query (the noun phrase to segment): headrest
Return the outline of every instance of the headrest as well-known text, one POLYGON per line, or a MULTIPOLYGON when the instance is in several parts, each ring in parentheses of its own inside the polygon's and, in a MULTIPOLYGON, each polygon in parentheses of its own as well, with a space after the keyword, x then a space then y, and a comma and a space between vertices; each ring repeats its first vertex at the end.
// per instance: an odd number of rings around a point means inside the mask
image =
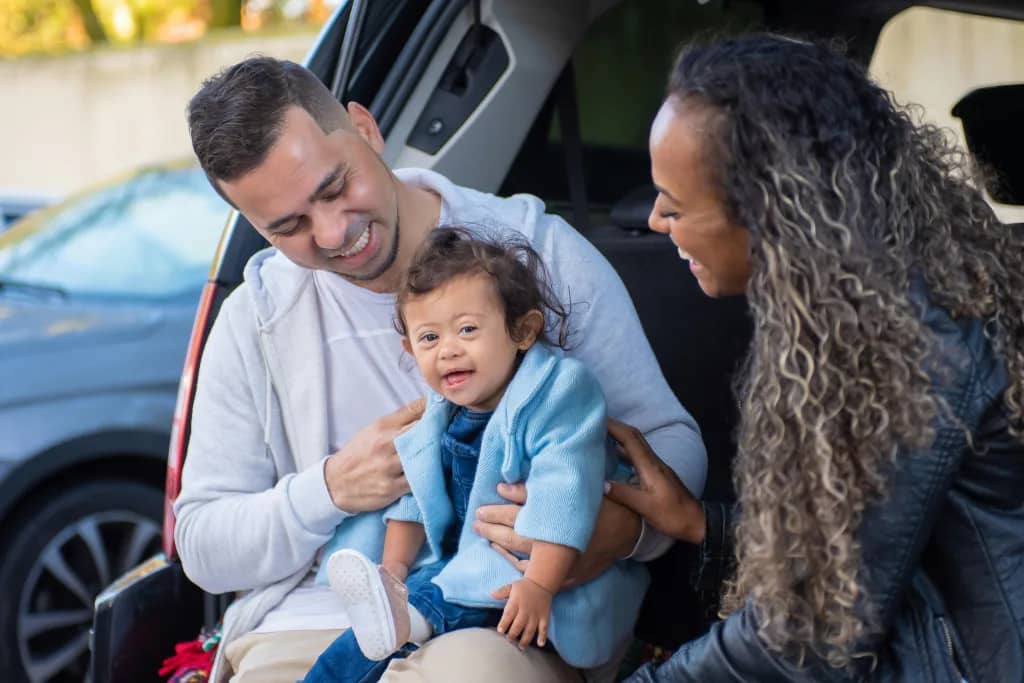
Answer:
POLYGON ((1024 83, 980 88, 967 93, 952 109, 952 115, 961 119, 968 148, 985 173, 985 189, 994 201, 1007 204, 1024 205, 1024 83))

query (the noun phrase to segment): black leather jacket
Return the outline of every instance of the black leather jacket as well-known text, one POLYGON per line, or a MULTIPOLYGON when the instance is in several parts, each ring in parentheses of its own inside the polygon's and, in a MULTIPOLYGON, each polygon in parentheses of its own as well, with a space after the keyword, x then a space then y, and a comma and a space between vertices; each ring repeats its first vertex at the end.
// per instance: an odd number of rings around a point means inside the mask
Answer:
MULTIPOLYGON (((1024 445, 1010 435, 1002 396, 1009 383, 1005 363, 994 352, 979 321, 954 321, 943 309, 925 303, 923 320, 939 340, 932 357, 950 370, 932 374, 934 384, 972 434, 975 448, 968 447, 963 429, 947 417, 939 417, 937 438, 931 447, 899 454, 887 496, 866 513, 860 532, 867 591, 880 611, 885 633, 870 645, 880 656, 875 668, 852 676, 815 661, 801 669, 766 649, 758 637, 754 611, 748 607, 713 625, 708 634, 681 647, 670 660, 657 669, 647 665, 627 680, 631 683, 658 681, 823 681, 860 680, 881 681, 1007 683, 1024 681, 1024 445)), ((721 548, 729 543, 730 508, 707 504, 708 532, 697 580, 705 584, 731 553, 721 548)))

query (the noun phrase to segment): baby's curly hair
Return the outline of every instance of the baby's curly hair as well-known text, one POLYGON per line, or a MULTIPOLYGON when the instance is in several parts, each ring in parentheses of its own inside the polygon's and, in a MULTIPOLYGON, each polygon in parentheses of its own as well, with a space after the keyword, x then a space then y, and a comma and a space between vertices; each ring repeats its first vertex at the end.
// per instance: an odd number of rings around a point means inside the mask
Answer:
POLYGON ((462 226, 443 226, 434 230, 416 252, 399 289, 396 302, 396 328, 403 337, 407 335, 404 307, 412 299, 429 293, 460 277, 484 274, 491 279, 505 312, 506 329, 512 338, 518 342, 518 323, 528 311, 539 310, 544 314, 546 323, 537 340, 551 346, 566 348, 568 312, 560 303, 550 287, 548 273, 540 256, 524 238, 512 236, 492 237, 462 226))

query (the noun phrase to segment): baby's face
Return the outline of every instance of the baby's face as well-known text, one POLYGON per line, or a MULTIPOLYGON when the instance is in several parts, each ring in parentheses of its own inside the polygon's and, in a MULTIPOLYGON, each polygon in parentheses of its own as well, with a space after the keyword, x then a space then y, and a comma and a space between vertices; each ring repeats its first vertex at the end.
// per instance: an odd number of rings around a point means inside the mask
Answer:
POLYGON ((504 308, 491 279, 485 275, 460 276, 426 295, 413 298, 406 303, 403 311, 407 333, 404 343, 406 350, 413 354, 424 377, 432 389, 454 403, 478 411, 492 410, 496 407, 514 373, 517 352, 531 346, 532 338, 516 343, 506 329, 504 308))

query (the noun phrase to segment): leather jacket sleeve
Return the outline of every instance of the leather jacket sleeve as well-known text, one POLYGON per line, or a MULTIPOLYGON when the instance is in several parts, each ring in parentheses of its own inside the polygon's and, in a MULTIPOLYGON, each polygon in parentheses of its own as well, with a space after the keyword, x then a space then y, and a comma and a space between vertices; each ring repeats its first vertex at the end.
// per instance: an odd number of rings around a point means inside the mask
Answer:
POLYGON ((700 546, 697 560, 691 574, 690 580, 694 590, 703 595, 717 594, 723 581, 731 572, 735 557, 733 545, 734 541, 733 531, 734 527, 734 505, 725 503, 704 501, 702 505, 705 517, 705 532, 704 539, 700 546))
MULTIPOLYGON (((925 320, 939 335, 939 356, 944 367, 932 374, 937 392, 946 400, 950 411, 937 417, 935 440, 926 448, 902 450, 896 457, 887 494, 867 510, 860 526, 861 554, 865 571, 864 584, 882 626, 878 641, 863 644, 873 652, 882 648, 920 563, 920 558, 957 471, 970 450, 966 438, 988 401, 981 385, 986 381, 988 368, 978 366, 955 322, 947 320, 925 320)), ((629 683, 664 681, 811 681, 848 680, 849 673, 829 667, 824 661, 806 661, 801 669, 766 647, 759 637, 755 609, 749 603, 723 621, 714 624, 706 635, 683 645, 668 662, 657 668, 647 664, 628 679, 629 683)), ((900 664, 881 655, 872 674, 886 680, 904 677, 885 668, 900 669, 900 664)), ((723 538, 718 524, 721 520, 720 509, 708 517, 708 534, 723 538)), ((699 563, 697 575, 716 564, 715 558, 703 557, 699 563)))

